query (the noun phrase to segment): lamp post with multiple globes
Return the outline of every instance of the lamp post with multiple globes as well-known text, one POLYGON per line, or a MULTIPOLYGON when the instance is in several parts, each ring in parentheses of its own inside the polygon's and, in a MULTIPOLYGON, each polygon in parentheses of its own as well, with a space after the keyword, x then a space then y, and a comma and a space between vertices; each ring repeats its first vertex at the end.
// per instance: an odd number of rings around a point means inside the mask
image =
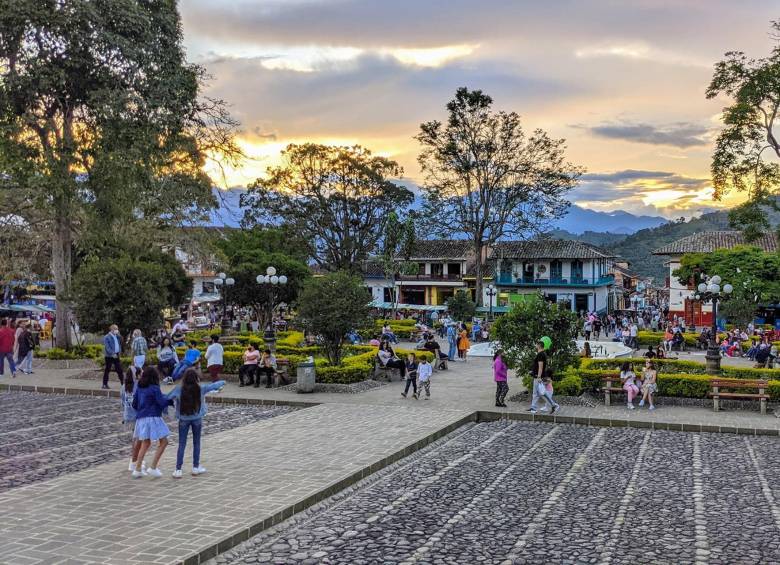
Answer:
POLYGON ((276 300, 276 293, 278 288, 287 284, 288 280, 287 275, 277 275, 276 267, 270 266, 266 270, 266 275, 257 275, 256 280, 259 285, 269 285, 269 295, 267 303, 267 316, 268 324, 265 329, 264 336, 264 340, 266 344, 271 351, 275 351, 275 334, 273 318, 273 312, 276 300))
POLYGON ((229 332, 230 328, 230 323, 227 317, 226 311, 228 288, 235 284, 235 280, 227 276, 224 272, 220 272, 213 282, 219 288, 222 295, 223 307, 221 322, 222 333, 225 334, 229 332))
POLYGON ((721 359, 719 348, 717 342, 717 319, 718 303, 729 298, 733 290, 733 286, 727 282, 721 286, 722 280, 719 275, 709 276, 701 273, 700 278, 701 281, 697 287, 696 299, 705 302, 710 301, 712 304, 712 322, 711 331, 706 358, 707 373, 715 375, 720 375, 721 359))

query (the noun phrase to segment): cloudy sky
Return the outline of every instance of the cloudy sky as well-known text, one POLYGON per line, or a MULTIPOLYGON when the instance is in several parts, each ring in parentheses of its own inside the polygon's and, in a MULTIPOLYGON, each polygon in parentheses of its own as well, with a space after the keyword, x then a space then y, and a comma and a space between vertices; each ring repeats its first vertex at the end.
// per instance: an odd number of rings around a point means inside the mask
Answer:
MULTIPOLYGON (((420 181, 414 136, 421 122, 444 117, 444 106, 460 85, 483 90, 493 97, 496 108, 518 111, 528 129, 539 127, 567 140, 569 158, 588 170, 571 200, 596 210, 623 210, 677 217, 713 207, 708 170, 712 146, 725 100, 704 99, 714 63, 728 50, 741 50, 756 58, 768 54, 773 43, 769 33, 769 20, 780 18, 776 0, 310 0, 184 0, 180 2, 188 57, 206 67, 213 77, 208 94, 225 99, 242 125, 240 140, 250 159, 227 179, 230 185, 246 185, 277 161, 280 150, 289 142, 358 143, 401 162, 410 181, 420 181)), ((718 206, 735 203, 731 197, 718 206)))

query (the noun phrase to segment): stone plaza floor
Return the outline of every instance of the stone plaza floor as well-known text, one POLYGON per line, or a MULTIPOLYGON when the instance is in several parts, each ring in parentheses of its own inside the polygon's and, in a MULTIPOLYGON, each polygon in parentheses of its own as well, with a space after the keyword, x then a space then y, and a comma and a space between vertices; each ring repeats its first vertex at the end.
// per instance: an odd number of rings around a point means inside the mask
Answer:
MULTIPOLYGON (((121 405, 118 399, 83 396, 71 396, 21 392, 0 392, 0 492, 10 489, 50 479, 111 461, 129 459, 132 433, 122 425, 121 405)), ((295 409, 286 406, 218 405, 212 407, 204 425, 204 436, 287 413, 295 409)), ((175 449, 178 427, 170 424, 172 445, 168 449, 175 449)))
MULTIPOLYGON (((401 398, 403 384, 397 381, 357 394, 298 394, 288 389, 240 388, 231 382, 210 403, 202 456, 207 475, 172 480, 175 443, 162 458, 163 478, 131 480, 125 462, 130 439, 122 428, 115 376, 110 391, 100 390, 100 380, 76 378, 85 370, 38 367, 35 374, 0 381, 0 564, 198 564, 214 559, 234 563, 527 563, 779 563, 780 511, 775 483, 780 470, 780 418, 748 410, 713 411, 707 406, 661 406, 654 412, 627 409, 622 405, 565 405, 557 416, 529 416, 526 402, 510 402, 507 409, 496 409, 489 359, 472 358, 433 375, 430 401, 401 398)), ((510 395, 520 390, 519 379, 510 378, 510 395)))
POLYGON ((258 563, 407 564, 599 563, 748 564, 780 562, 780 486, 775 479, 780 471, 779 438, 589 427, 502 421, 468 426, 457 431, 348 493, 323 503, 320 508, 245 543, 214 561, 233 565, 258 563))

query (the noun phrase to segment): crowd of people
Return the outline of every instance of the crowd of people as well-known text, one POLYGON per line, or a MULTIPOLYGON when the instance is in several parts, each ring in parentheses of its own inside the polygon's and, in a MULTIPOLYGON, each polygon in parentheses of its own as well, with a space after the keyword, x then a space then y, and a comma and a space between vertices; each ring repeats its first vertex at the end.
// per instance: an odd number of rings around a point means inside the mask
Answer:
POLYGON ((36 342, 32 329, 32 322, 25 320, 16 321, 3 318, 0 322, 0 377, 4 376, 7 361, 12 378, 17 377, 17 370, 25 374, 33 374, 33 358, 36 342))

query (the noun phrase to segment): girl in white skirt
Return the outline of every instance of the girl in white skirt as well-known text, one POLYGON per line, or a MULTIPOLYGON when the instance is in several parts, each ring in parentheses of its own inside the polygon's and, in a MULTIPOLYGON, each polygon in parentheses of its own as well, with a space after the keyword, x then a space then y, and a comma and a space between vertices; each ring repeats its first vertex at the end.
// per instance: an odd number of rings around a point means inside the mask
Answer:
POLYGON ((163 411, 173 404, 173 400, 166 397, 161 391, 159 385, 159 375, 155 367, 146 367, 143 371, 137 385, 133 399, 132 406, 136 411, 136 421, 134 435, 141 443, 136 463, 136 467, 132 474, 135 479, 147 475, 154 477, 159 477, 163 474, 158 467, 159 461, 168 443, 169 428, 162 418, 163 411), (153 458, 152 467, 144 472, 142 468, 142 462, 146 453, 150 448, 152 441, 159 441, 158 447, 153 458))

